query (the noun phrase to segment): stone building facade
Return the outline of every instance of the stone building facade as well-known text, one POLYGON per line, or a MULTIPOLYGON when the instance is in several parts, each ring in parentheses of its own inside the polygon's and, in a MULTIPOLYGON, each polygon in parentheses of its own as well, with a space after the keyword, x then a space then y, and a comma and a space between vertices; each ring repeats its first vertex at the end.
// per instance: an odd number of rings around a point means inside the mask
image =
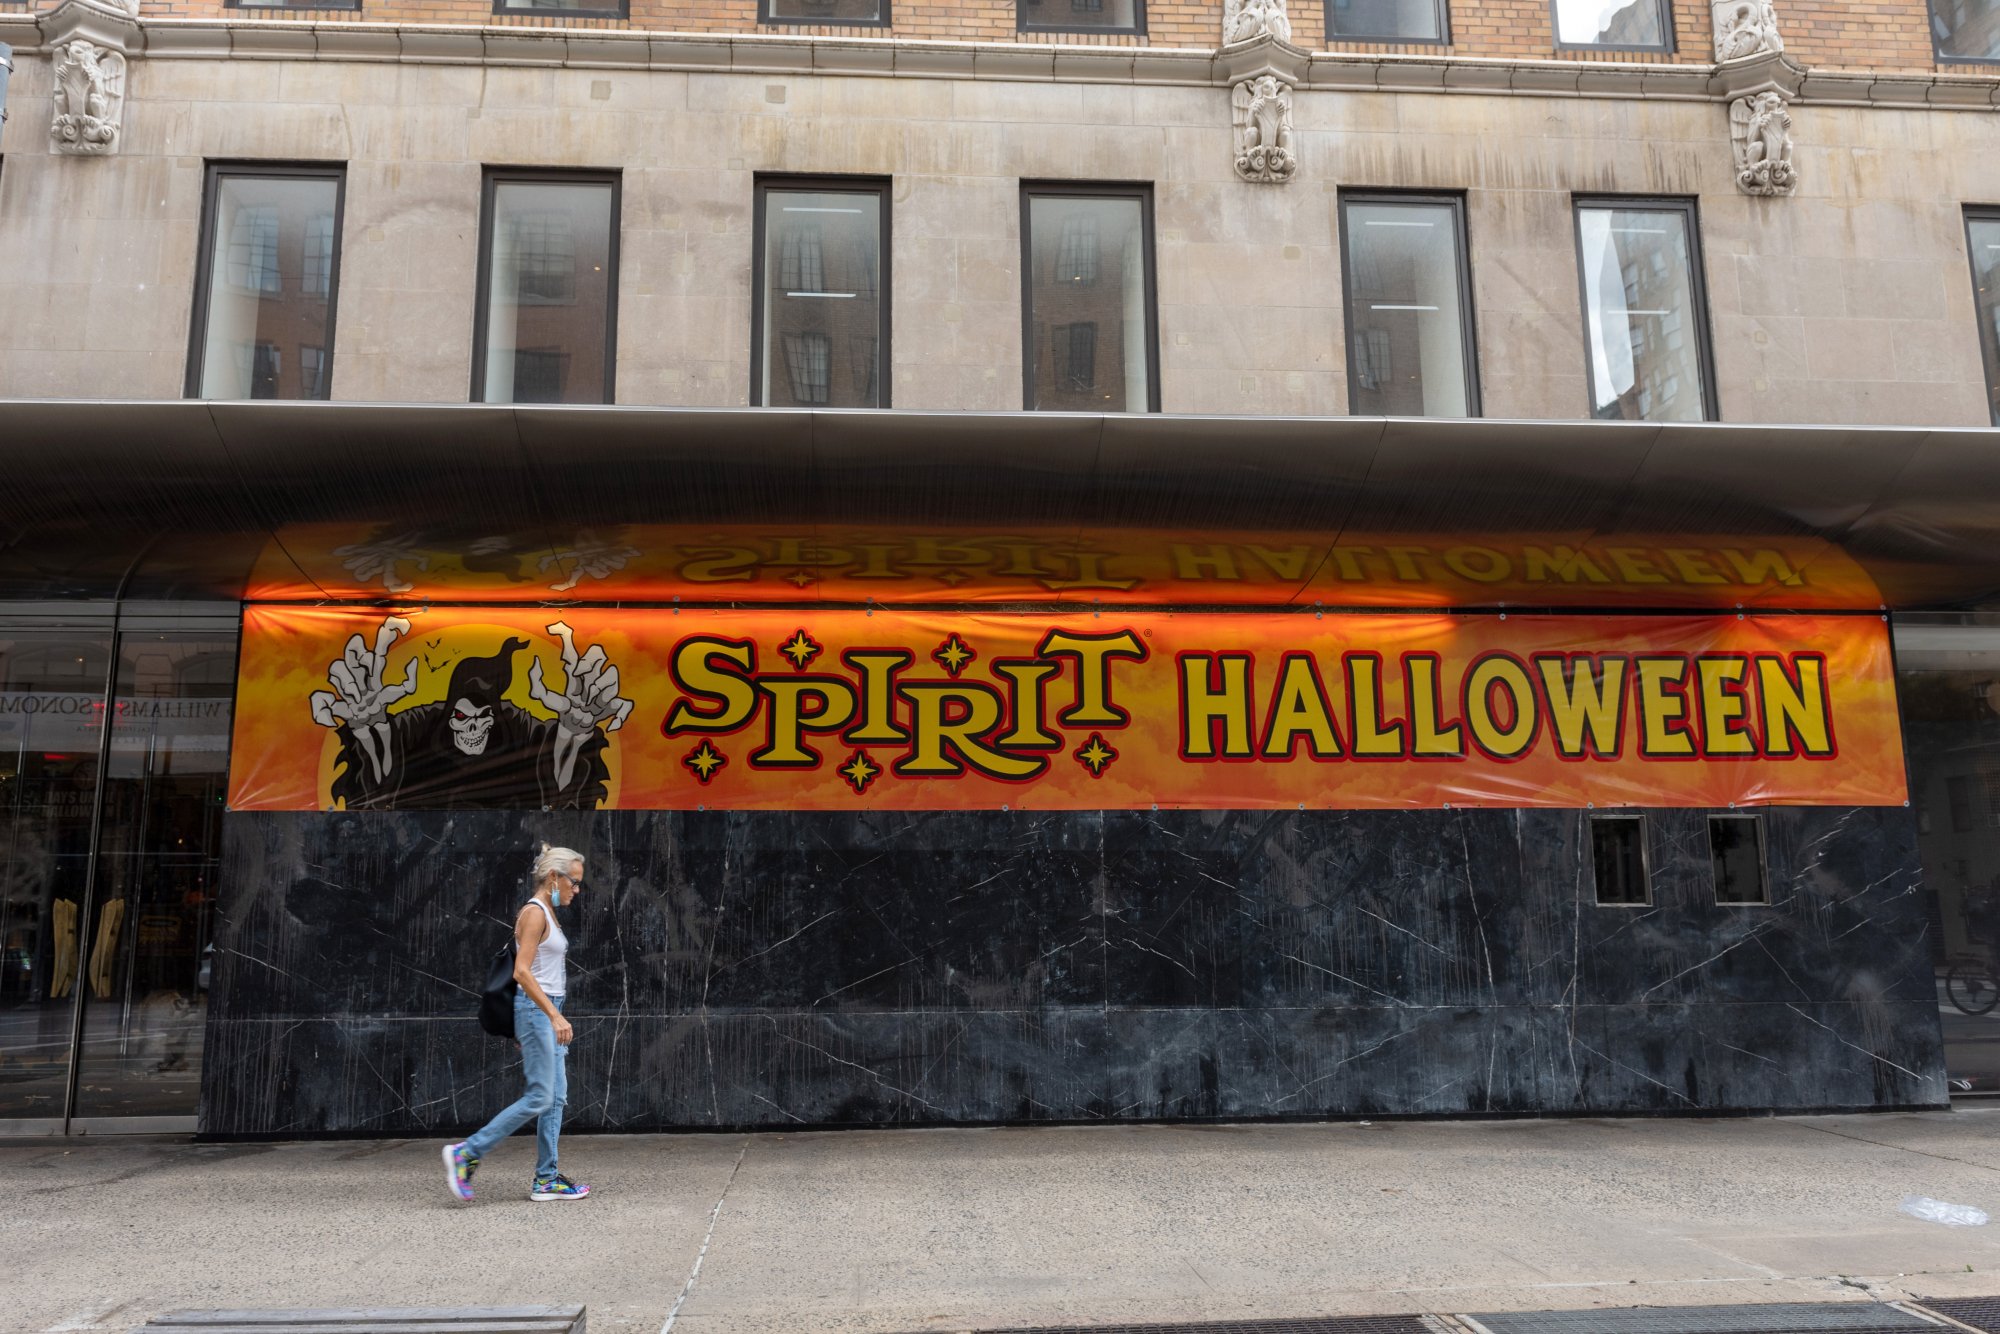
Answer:
POLYGON ((2000 480, 2000 4, 1993 0, 1055 0, 870 6, 869 0, 369 0, 325 8, 196 0, 0 0, 14 66, 0 139, 0 602, 0 1130, 190 1129, 221 1135, 443 1132, 513 1076, 464 1005, 537 840, 583 849, 595 887, 577 913, 578 1127, 1925 1107, 2000 1081, 1970 1025, 2000 1004, 2000 480), (454 784, 454 740, 503 715, 527 749, 498 791, 454 784), (1535 718, 1635 681, 1598 739, 1565 748, 1535 718), (1153 716, 1111 702, 1112 663, 1148 677, 1153 716), (370 746, 421 739, 416 781, 370 746))

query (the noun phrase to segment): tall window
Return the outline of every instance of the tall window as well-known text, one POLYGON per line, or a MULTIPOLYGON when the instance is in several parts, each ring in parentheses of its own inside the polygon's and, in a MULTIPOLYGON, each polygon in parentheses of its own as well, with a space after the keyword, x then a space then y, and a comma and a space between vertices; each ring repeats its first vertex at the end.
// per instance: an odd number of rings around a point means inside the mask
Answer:
POLYGON ((1353 40, 1440 43, 1447 41, 1446 0, 1326 0, 1326 30, 1329 41, 1353 40))
POLYGON ((1557 47, 1637 51, 1667 51, 1673 49, 1674 37, 1665 0, 1550 0, 1557 47))
POLYGON ((608 403, 614 401, 619 186, 618 177, 604 174, 489 171, 485 183, 480 242, 480 282, 475 334, 473 401, 502 403, 608 403))
POLYGON ((1033 185, 1023 191, 1025 404, 1028 409, 1104 412, 1144 412, 1159 410, 1157 343, 1151 229, 1151 199, 1148 187, 1033 185))
POLYGON ((1931 27, 1936 55, 1940 62, 2000 62, 2000 0, 1930 0, 1931 27))
POLYGON ((888 272, 889 183, 880 180, 773 178, 759 181, 756 195, 754 282, 759 298, 753 313, 752 403, 774 406, 887 407, 889 388, 879 369, 888 362, 889 308, 883 275, 888 272))
POLYGON ((340 167, 211 166, 208 172, 186 393, 191 397, 230 399, 307 399, 328 397, 337 289, 340 215, 344 174, 340 167), (318 359, 309 371, 303 352, 312 347, 318 359))
POLYGON ((1578 200, 1577 223, 1591 410, 1597 418, 1654 421, 1700 421, 1716 417, 1709 363, 1707 321, 1692 201, 1578 200))
POLYGON ((1032 31, 1144 34, 1145 30, 1144 0, 1017 0, 1017 30, 1032 31))
POLYGON ((1967 216, 1967 240, 1972 269, 1975 308, 1986 371, 1988 398, 1993 424, 2000 427, 2000 209, 1969 210, 1967 216))
POLYGON ((888 0, 760 0, 758 22, 765 24, 821 24, 851 26, 890 26, 888 0))
POLYGON ((1465 417, 1478 414, 1477 384, 1462 201, 1451 197, 1344 195, 1342 208, 1351 412, 1362 415, 1465 417))

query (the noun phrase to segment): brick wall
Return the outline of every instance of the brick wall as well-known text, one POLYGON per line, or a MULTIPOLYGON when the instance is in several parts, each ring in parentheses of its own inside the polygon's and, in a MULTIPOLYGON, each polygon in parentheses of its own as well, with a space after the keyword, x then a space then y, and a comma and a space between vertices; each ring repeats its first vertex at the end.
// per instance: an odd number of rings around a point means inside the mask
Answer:
MULTIPOLYGON (((562 18, 550 14, 494 15, 490 0, 362 0, 359 11, 288 6, 231 8, 222 0, 142 0, 143 13, 167 17, 212 17, 229 14, 251 19, 487 24, 741 33, 1029 42, 1067 44, 1213 47, 1220 31, 1222 0, 1154 0, 1148 7, 1146 36, 1017 32, 1011 0, 891 0, 891 27, 793 24, 758 25, 756 0, 630 0, 631 20, 562 18)), ((1328 45, 1323 0, 1291 0, 1295 43, 1308 49, 1363 53, 1449 54, 1480 57, 1707 63, 1712 57, 1711 20, 1707 0, 1670 0, 1677 49, 1672 53, 1557 51, 1548 0, 1459 0, 1449 5, 1450 46, 1345 41, 1328 45)), ((1781 0, 1779 14, 1789 53, 1805 64, 1843 68, 1935 70, 1926 0, 1781 0)), ((27 9, 30 5, 0 0, 0 11, 27 9)), ((1946 66, 1975 73, 1980 66, 1946 66)))

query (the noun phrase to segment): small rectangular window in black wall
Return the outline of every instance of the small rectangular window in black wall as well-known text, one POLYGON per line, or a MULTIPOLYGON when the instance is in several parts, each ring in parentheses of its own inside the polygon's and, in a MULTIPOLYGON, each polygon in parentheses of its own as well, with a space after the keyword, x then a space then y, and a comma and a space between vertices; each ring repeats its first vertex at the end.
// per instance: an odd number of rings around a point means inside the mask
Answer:
POLYGON ((1645 823, 1643 816, 1592 816, 1589 822, 1597 901, 1600 905, 1627 906, 1646 906, 1651 902, 1649 879, 1644 847, 1645 823))
POLYGON ((1708 830, 1717 903, 1761 905, 1770 903, 1763 851, 1762 822, 1758 816, 1710 816, 1708 830))

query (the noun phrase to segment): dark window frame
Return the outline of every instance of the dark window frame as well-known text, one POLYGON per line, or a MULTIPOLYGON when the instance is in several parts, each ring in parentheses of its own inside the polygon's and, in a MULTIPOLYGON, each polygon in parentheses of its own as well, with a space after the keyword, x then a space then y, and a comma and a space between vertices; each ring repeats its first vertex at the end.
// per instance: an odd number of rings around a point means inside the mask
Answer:
POLYGON ((1465 193, 1461 192, 1341 188, 1336 199, 1340 233, 1340 268, 1348 382, 1348 414, 1359 415, 1355 402, 1359 380, 1354 331, 1348 216, 1349 204, 1413 204, 1448 205, 1453 208, 1460 295, 1461 336, 1467 392, 1467 420, 1482 417, 1475 309, 1469 256, 1470 242, 1465 193))
POLYGON ((1431 0, 1436 17, 1439 36, 1434 38, 1346 33, 1335 32, 1333 15, 1336 0, 1323 0, 1323 27, 1325 44, 1329 49, 1340 44, 1364 43, 1433 46, 1443 47, 1451 45, 1450 0, 1431 0))
POLYGON ((861 28, 888 28, 892 26, 892 11, 891 0, 877 0, 878 16, 871 19, 777 15, 772 12, 774 0, 758 0, 757 24, 761 26, 795 27, 800 26, 831 26, 861 28))
MULTIPOLYGON (((766 260, 767 201, 771 189, 784 193, 874 193, 879 201, 877 291, 878 314, 874 360, 878 410, 891 407, 893 361, 890 356, 893 314, 892 255, 893 179, 874 175, 819 175, 760 173, 754 179, 752 247, 750 406, 763 407, 763 393, 767 265, 766 260)), ((838 359, 836 348, 828 376, 838 359)))
POLYGON ((1686 222, 1690 276, 1691 321, 1694 327, 1697 360, 1702 382, 1703 422, 1722 421, 1719 405, 1704 252, 1701 244, 1698 199, 1691 197, 1601 194, 1579 194, 1572 195, 1573 253, 1579 288, 1579 316, 1585 356, 1585 404, 1587 420, 1598 420, 1592 400, 1594 370, 1589 335, 1589 287, 1584 268, 1580 222, 1585 209, 1639 209, 1683 212, 1686 222))
POLYGON ((1947 53, 1941 45, 1937 29, 1935 0, 1926 0, 1926 25, 1932 40, 1935 64, 2000 66, 2000 57, 1976 57, 1960 56, 1947 53))
POLYGON ((1584 824, 1586 837, 1585 855, 1591 860, 1593 902, 1598 908, 1621 909, 1650 909, 1656 906, 1650 845, 1650 824, 1644 812, 1587 812, 1584 824), (1627 822, 1637 827, 1642 883, 1644 898, 1638 902, 1608 901, 1602 897, 1602 888, 1597 875, 1594 828, 1600 822, 1627 822))
POLYGON ((1060 197, 1094 199, 1137 199, 1140 205, 1144 275, 1143 290, 1148 387, 1146 413, 1161 413, 1162 388, 1158 302, 1158 271, 1152 183, 1148 182, 1114 182, 1023 180, 1020 186, 1020 221, 1022 301, 1022 368, 1025 411, 1052 410, 1035 408, 1035 353, 1033 295, 1034 284, 1032 202, 1035 197, 1060 197))
POLYGON ((1147 18, 1145 0, 1133 0, 1134 11, 1133 22, 1130 26, 1084 25, 1069 25, 1029 22, 1027 0, 1015 0, 1017 33, 1046 33, 1114 35, 1147 35, 1147 18))
MULTIPOLYGON (((1981 324, 1975 329, 1987 378, 1986 388, 1992 425, 2000 427, 2000 330, 1989 331, 1981 324)), ((1984 223, 2000 227, 2000 206, 1967 205, 1963 211, 1963 224, 1976 321, 1980 318, 1978 294, 1981 277, 1974 249, 1975 245, 1973 227, 1974 223, 1984 223)))
POLYGON ((509 6, 502 0, 493 0, 493 15, 522 16, 553 20, 582 19, 630 21, 629 0, 622 0, 617 5, 575 9, 540 8, 525 6, 509 6))
POLYGON ((315 399, 295 401, 330 401, 334 369, 343 242, 346 163, 217 159, 205 163, 202 206, 199 223, 197 267, 195 276, 184 390, 184 398, 200 399, 213 277, 214 228, 222 178, 232 176, 332 180, 334 184, 334 218, 331 259, 327 271, 327 317, 323 344, 324 354, 320 376, 323 393, 315 399))
POLYGON ((349 12, 359 12, 362 8, 362 0, 309 0, 305 3, 287 3, 283 0, 224 0, 224 9, 229 10, 266 10, 289 11, 318 10, 349 12))
POLYGON ((1705 823, 1705 833, 1709 846, 1712 881, 1715 862, 1714 827, 1720 821, 1748 822, 1754 827, 1759 889, 1764 893, 1761 899, 1726 899, 1722 897, 1722 888, 1719 880, 1714 880, 1711 886, 1715 903, 1723 907, 1773 907, 1769 870, 1767 837, 1764 818, 1756 813, 1731 811, 1708 813, 1705 823))
POLYGON ((1559 0, 1548 0, 1548 11, 1551 24, 1551 35, 1555 51, 1590 51, 1636 53, 1676 53, 1678 46, 1672 4, 1667 0, 1651 0, 1660 19, 1663 41, 1659 44, 1629 44, 1575 43, 1565 42, 1560 38, 1559 0))
POLYGON ((615 405, 620 247, 622 228, 622 173, 616 170, 489 166, 483 168, 477 257, 470 402, 483 403, 490 312, 491 272, 497 184, 506 183, 608 184, 611 190, 610 219, 606 256, 607 276, 603 405, 615 405))

